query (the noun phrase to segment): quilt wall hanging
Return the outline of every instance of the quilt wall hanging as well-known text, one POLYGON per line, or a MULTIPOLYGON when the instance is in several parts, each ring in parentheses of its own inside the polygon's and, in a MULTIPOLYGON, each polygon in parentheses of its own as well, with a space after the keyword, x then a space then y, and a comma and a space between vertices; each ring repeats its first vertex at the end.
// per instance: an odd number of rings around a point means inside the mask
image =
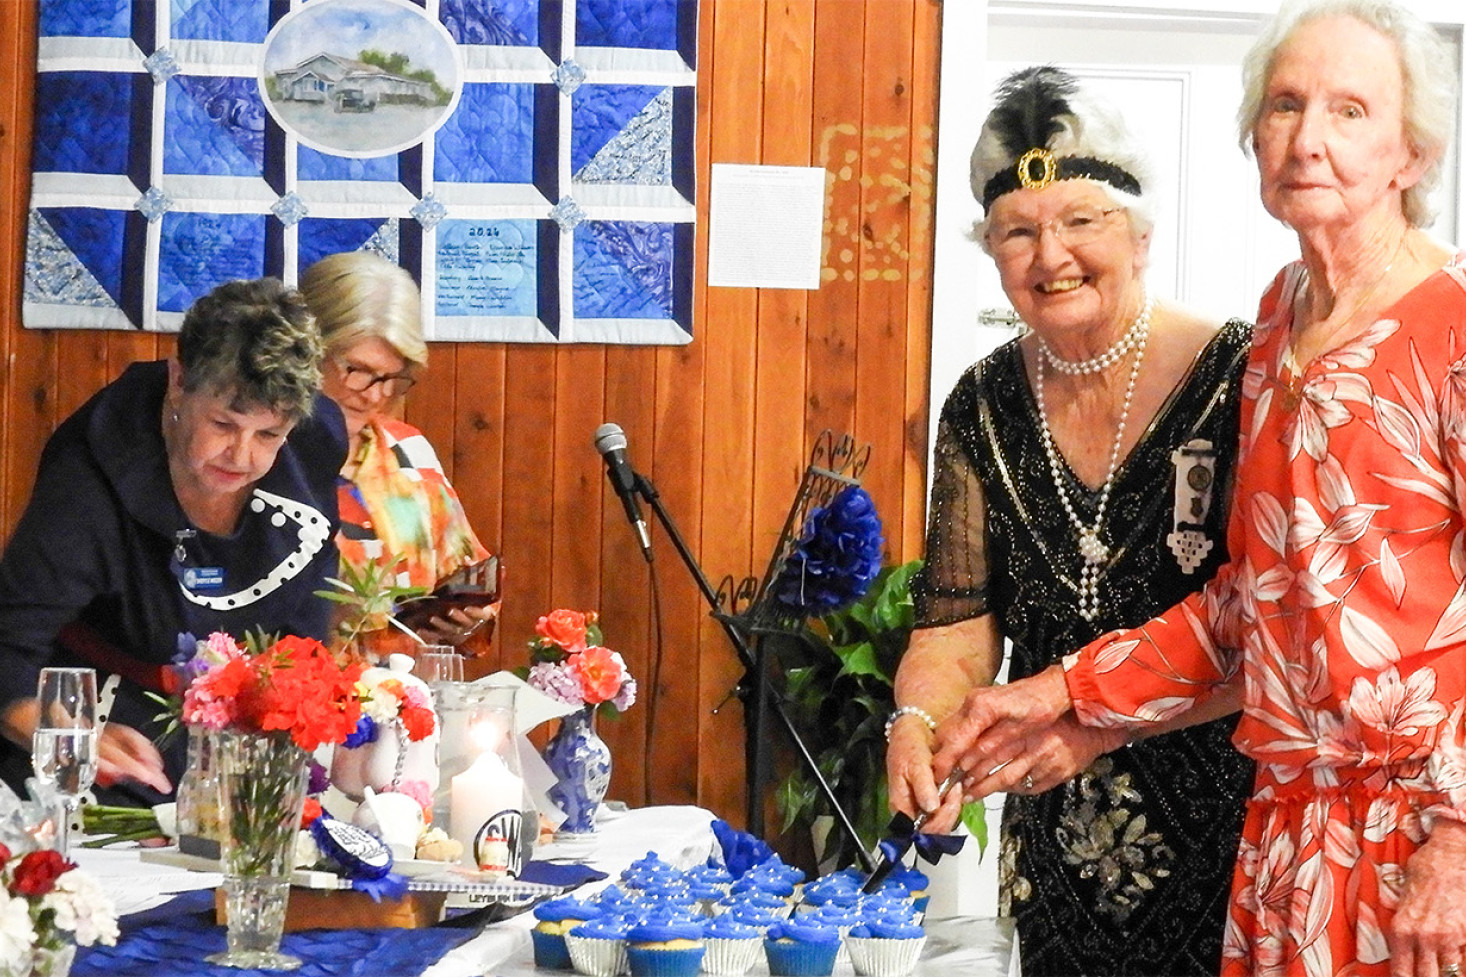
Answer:
POLYGON ((684 344, 692 338, 696 0, 81 0, 40 0, 32 195, 29 215, 23 316, 26 327, 176 330, 191 302, 224 280, 275 275, 293 284, 300 270, 329 253, 369 247, 408 268, 422 285, 425 329, 430 340, 684 344))

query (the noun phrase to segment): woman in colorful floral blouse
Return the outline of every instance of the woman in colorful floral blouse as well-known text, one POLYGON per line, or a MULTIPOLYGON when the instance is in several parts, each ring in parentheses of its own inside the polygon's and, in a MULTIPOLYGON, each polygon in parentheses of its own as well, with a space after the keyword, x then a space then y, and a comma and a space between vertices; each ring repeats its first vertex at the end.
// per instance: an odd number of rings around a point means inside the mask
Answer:
MULTIPOLYGON (((397 584, 431 589, 490 556, 470 526, 459 499, 422 432, 387 413, 387 408, 412 387, 429 356, 420 321, 420 292, 407 271, 374 253, 362 251, 333 254, 313 264, 303 273, 299 287, 317 318, 326 349, 323 390, 343 408, 350 445, 339 483, 339 505, 342 525, 338 540, 343 566, 359 567, 371 562, 395 570, 397 584)), ((459 645, 472 653, 498 614, 498 603, 453 609, 421 631, 428 640, 459 645)))
POLYGON ((1229 530, 1230 563, 1201 591, 1139 628, 1111 633, 1030 680, 970 694, 961 713, 939 731, 938 776, 955 765, 969 772, 967 793, 982 793, 1029 776, 1031 737, 1071 711, 1090 726, 1136 729, 1180 716, 1236 681, 1243 687, 1243 715, 1233 739, 1259 765, 1233 883, 1222 973, 1459 976, 1466 950, 1466 519, 1466 259, 1426 236, 1428 190, 1436 181, 1455 110, 1452 60, 1430 27, 1388 0, 1314 0, 1281 13, 1246 60, 1241 140, 1256 155, 1265 207, 1298 234, 1303 259, 1282 271, 1264 296, 1245 380, 1238 474, 1229 530))

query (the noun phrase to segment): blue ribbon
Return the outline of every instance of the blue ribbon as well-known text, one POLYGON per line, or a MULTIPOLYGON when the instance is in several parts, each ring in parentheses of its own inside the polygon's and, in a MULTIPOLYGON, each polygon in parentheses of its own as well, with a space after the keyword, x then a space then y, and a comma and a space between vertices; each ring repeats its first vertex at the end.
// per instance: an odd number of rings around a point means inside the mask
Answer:
POLYGON ((878 848, 884 858, 893 864, 898 863, 909 849, 914 846, 919 857, 930 864, 935 865, 943 855, 954 855, 961 850, 966 840, 965 836, 918 833, 904 835, 899 835, 879 842, 878 848))
POLYGON ((356 878, 352 879, 352 889, 369 895, 375 902, 380 903, 384 898, 393 901, 403 898, 408 893, 408 879, 400 874, 390 872, 377 879, 356 878))

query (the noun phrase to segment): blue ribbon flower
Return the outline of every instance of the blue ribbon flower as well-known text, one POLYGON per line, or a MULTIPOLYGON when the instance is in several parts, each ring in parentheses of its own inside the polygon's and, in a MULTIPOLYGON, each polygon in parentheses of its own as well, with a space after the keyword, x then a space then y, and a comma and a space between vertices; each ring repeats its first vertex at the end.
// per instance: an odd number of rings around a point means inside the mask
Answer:
POLYGON ((753 835, 736 829, 720 818, 712 821, 712 830, 721 848, 725 867, 734 878, 740 878, 750 869, 772 858, 774 853, 768 845, 753 835))
POLYGON ((842 489, 826 506, 815 508, 806 520, 799 542, 784 563, 773 585, 773 597, 781 604, 801 614, 823 616, 854 602, 867 592, 880 571, 882 559, 882 525, 870 495, 857 484, 842 489))
POLYGON ((378 733, 376 723, 370 717, 363 715, 359 720, 355 730, 343 741, 342 746, 349 748, 357 748, 376 741, 378 733))

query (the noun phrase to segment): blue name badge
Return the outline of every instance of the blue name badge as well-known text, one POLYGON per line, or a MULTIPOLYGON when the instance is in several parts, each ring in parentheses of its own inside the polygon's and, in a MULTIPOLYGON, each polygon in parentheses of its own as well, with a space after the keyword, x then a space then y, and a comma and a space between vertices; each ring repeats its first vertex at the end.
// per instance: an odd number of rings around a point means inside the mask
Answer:
POLYGON ((224 571, 222 567, 192 567, 185 570, 183 576, 183 583, 188 589, 196 591, 221 589, 224 585, 224 571))

